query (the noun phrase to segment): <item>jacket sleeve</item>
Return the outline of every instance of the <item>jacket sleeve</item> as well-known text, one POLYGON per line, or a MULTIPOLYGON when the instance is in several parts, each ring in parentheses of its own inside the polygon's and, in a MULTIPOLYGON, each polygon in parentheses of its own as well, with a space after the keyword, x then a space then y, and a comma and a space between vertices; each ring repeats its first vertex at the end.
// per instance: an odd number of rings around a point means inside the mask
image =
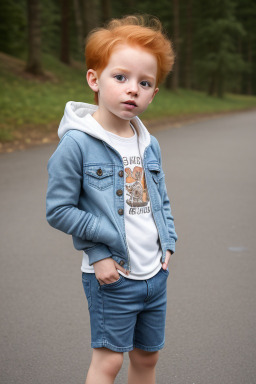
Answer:
POLYGON ((46 217, 49 224, 55 228, 84 240, 92 240, 95 231, 98 224, 98 218, 92 214, 79 209, 78 206, 83 176, 83 164, 81 151, 76 141, 71 137, 66 134, 61 141, 48 163, 48 187, 46 201, 46 217))
POLYGON ((51 226, 73 236, 73 242, 76 249, 85 251, 89 258, 89 265, 106 258, 112 257, 112 253, 107 245, 97 242, 93 242, 94 237, 100 224, 100 218, 79 208, 79 201, 83 180, 83 156, 79 145, 76 140, 67 133, 62 139, 48 163, 48 185, 46 201, 46 216, 47 220, 51 226))
MULTIPOLYGON (((177 234, 176 233, 174 223, 174 219, 171 211, 171 207, 167 192, 165 181, 164 182, 164 187, 162 199, 163 205, 163 210, 167 224, 168 228, 169 238, 169 245, 168 249, 173 253, 175 252, 175 244, 178 238, 177 234)), ((161 152, 159 144, 157 140, 157 147, 159 160, 161 168, 162 170, 162 163, 161 152)))

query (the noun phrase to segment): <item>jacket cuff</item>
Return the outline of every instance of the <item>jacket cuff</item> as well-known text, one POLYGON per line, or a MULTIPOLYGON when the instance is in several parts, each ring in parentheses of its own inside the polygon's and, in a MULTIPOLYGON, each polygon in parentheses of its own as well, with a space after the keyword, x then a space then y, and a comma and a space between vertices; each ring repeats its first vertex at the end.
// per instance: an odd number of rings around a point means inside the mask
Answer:
POLYGON ((168 245, 167 249, 171 251, 172 255, 175 251, 175 240, 173 239, 171 239, 169 244, 168 245))
POLYGON ((85 250, 85 253, 88 255, 89 259, 89 264, 90 266, 96 262, 97 262, 106 258, 112 257, 112 254, 107 246, 103 244, 98 244, 94 246, 85 250))

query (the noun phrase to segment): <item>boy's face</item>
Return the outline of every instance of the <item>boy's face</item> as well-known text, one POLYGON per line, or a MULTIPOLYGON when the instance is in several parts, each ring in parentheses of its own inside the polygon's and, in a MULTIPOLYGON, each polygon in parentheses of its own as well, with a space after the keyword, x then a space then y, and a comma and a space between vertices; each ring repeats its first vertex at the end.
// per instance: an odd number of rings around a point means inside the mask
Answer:
POLYGON ((96 71, 90 69, 87 73, 87 80, 89 85, 94 92, 98 92, 99 108, 102 118, 104 115, 107 120, 112 119, 130 120, 135 116, 141 114, 149 105, 158 91, 156 87, 157 65, 157 61, 154 55, 138 47, 132 47, 128 45, 121 45, 111 54, 108 64, 101 73, 99 78, 96 71))

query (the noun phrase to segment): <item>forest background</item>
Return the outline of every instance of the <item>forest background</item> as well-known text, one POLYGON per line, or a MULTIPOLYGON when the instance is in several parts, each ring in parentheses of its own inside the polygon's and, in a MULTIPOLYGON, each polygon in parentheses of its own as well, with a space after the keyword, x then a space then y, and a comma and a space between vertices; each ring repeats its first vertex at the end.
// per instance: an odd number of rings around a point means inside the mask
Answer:
POLYGON ((4 148, 11 151, 10 142, 18 147, 37 142, 46 142, 56 139, 56 126, 61 117, 66 102, 70 100, 92 102, 93 96, 86 85, 84 57, 84 44, 87 34, 94 28, 104 25, 109 19, 130 14, 149 14, 158 17, 161 21, 167 34, 172 41, 176 56, 174 68, 153 104, 145 114, 145 119, 174 118, 256 107, 256 0, 160 0, 156 1, 142 0, 22 0, 5 0, 0 3, 0 67, 1 95, 0 150, 4 148))

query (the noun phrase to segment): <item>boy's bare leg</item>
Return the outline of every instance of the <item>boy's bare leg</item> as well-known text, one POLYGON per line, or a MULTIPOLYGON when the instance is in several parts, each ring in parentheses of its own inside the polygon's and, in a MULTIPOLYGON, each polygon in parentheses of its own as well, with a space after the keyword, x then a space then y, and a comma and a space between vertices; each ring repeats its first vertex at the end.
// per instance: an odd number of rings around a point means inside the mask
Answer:
POLYGON ((159 352, 147 352, 136 348, 129 353, 130 363, 128 373, 128 384, 155 384, 155 369, 159 356, 159 352))
POLYGON ((88 372, 85 384, 113 384, 116 377, 122 365, 123 361, 123 353, 115 352, 105 348, 99 348, 93 349, 92 360, 88 372))

